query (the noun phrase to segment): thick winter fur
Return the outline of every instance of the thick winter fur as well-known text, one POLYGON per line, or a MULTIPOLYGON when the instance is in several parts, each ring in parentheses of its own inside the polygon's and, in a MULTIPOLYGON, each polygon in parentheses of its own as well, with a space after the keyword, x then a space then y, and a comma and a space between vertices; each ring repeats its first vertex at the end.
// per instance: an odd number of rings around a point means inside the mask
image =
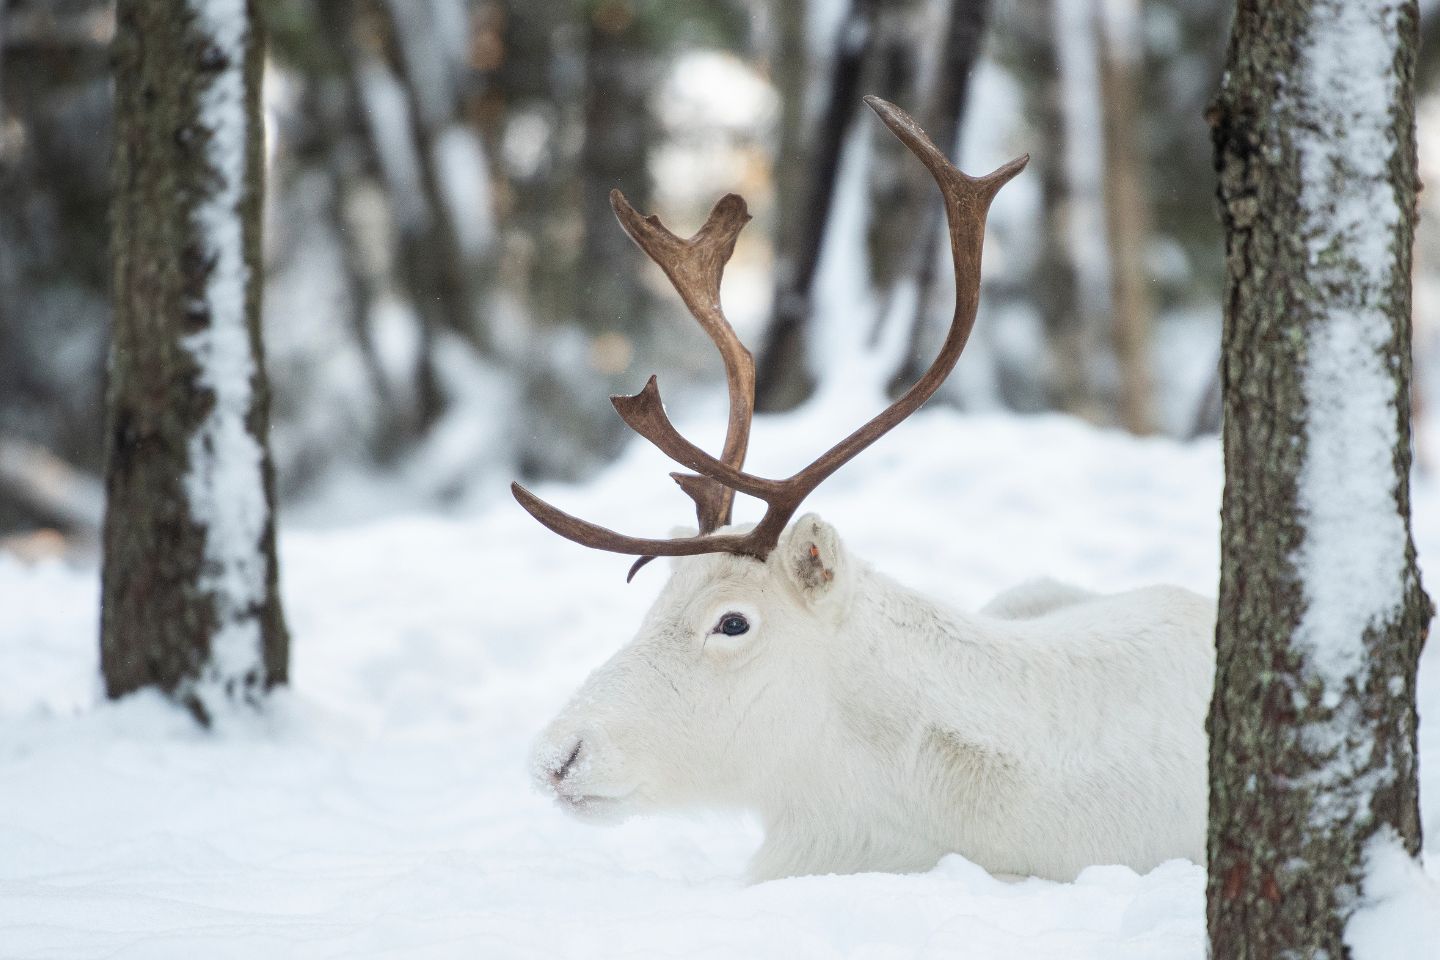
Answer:
POLYGON ((845 552, 833 529, 811 514, 793 525, 766 563, 723 554, 680 559, 633 641, 593 674, 535 746, 535 776, 572 814, 598 822, 666 808, 706 807, 754 810, 765 827, 765 841, 751 865, 753 879, 803 874, 924 870, 953 850, 996 873, 1071 879, 1086 865, 1119 863, 1144 871, 1171 857, 1203 858, 1207 791, 1204 722, 1213 673, 1213 601, 1176 587, 1152 587, 1106 597, 1043 580, 1005 592, 976 614, 960 613, 902 586, 845 552), (747 616, 751 629, 735 638, 714 631, 730 611, 747 616))

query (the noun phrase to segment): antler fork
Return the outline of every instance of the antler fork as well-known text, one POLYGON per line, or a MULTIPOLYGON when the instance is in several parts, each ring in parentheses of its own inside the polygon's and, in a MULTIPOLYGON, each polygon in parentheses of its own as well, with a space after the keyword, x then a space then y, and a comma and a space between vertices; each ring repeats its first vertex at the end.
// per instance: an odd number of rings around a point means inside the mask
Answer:
POLYGON ((935 361, 915 384, 887 408, 790 478, 779 480, 758 477, 741 470, 753 406, 753 365, 718 308, 719 278, 745 216, 743 201, 731 194, 719 202, 705 226, 688 241, 674 237, 655 217, 641 218, 622 199, 612 195, 622 226, 662 268, 725 356, 731 388, 731 420, 723 459, 716 459, 683 437, 667 418, 654 376, 637 395, 612 397, 612 404, 628 426, 696 475, 672 475, 696 502, 703 533, 691 538, 654 539, 626 536, 560 511, 516 483, 511 488, 518 502, 544 525, 567 539, 603 550, 641 556, 630 576, 650 557, 726 552, 766 559, 804 498, 839 468, 909 416, 931 397, 953 368, 965 346, 977 315, 985 222, 990 204, 999 189, 1026 167, 1027 154, 978 179, 956 170, 910 115, 887 101, 871 96, 864 99, 890 129, 931 172, 944 198, 956 280, 956 303, 950 331, 935 361), (757 497, 767 505, 761 521, 745 534, 718 534, 705 530, 706 516, 727 518, 734 492, 757 497), (747 407, 737 401, 736 383, 748 384, 750 400, 747 407), (708 505, 721 502, 714 489, 723 487, 723 513, 708 505), (738 207, 739 221, 721 210, 738 207), (743 408, 744 427, 736 425, 743 408))

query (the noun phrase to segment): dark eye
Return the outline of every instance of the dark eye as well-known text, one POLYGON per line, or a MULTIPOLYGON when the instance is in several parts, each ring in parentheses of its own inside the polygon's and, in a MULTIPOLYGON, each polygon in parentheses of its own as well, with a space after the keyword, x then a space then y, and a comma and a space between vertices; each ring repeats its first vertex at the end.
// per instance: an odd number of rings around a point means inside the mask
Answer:
POLYGON ((746 633, 750 626, 748 620, 743 615, 736 613, 729 613, 722 617, 717 626, 715 632, 721 633, 727 636, 737 636, 746 633))

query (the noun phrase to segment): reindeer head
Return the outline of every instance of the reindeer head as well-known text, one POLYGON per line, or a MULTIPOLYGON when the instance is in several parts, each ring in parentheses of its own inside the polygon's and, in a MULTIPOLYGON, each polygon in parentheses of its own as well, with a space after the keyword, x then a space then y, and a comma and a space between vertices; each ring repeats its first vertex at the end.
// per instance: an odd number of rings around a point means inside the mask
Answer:
POLYGON ((582 819, 604 821, 643 811, 696 805, 744 808, 753 805, 761 792, 791 778, 784 743, 802 748, 825 714, 817 698, 829 640, 836 636, 848 599, 847 559, 832 529, 811 514, 791 525, 766 561, 725 552, 680 558, 633 640, 593 673, 537 741, 531 767, 537 783, 554 794, 564 809, 582 819))
POLYGON ((944 197, 956 278, 956 304, 950 332, 930 369, 893 404, 793 476, 778 481, 742 471, 753 410, 754 366, 719 307, 720 280, 739 231, 749 219, 743 199, 732 194, 721 198, 700 230, 688 240, 674 236, 655 216, 641 218, 616 190, 611 201, 622 227, 663 270, 723 356, 730 393, 730 421, 721 458, 712 457, 679 434, 664 411, 654 376, 639 395, 611 399, 625 423, 694 473, 671 474, 695 503, 700 529, 696 535, 663 540, 625 536, 562 512, 515 483, 513 493, 522 506, 548 528, 582 545, 638 556, 630 575, 657 555, 680 558, 634 640, 593 674, 539 741, 534 756, 535 773, 569 811, 589 819, 613 819, 642 809, 694 804, 753 807, 767 786, 784 779, 807 739, 826 736, 825 645, 843 626, 854 567, 831 528, 811 515, 788 527, 804 498, 828 476, 924 404, 954 367, 973 327, 977 309, 985 218, 992 198, 1029 160, 1022 156, 984 177, 972 178, 955 169, 909 115, 881 99, 865 99, 898 138, 928 167, 944 197), (738 491, 767 504, 761 521, 748 529, 729 528, 733 497, 738 491))

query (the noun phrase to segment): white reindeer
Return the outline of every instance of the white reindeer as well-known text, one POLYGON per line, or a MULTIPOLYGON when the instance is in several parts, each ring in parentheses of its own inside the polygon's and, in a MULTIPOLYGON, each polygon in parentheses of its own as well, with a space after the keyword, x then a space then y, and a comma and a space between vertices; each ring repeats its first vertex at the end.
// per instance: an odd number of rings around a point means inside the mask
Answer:
POLYGON ((656 555, 680 558, 633 641, 592 675, 535 745, 534 774, 568 812, 588 821, 611 821, 642 812, 701 806, 753 811, 765 827, 765 841, 750 867, 753 880, 812 873, 926 870, 947 852, 958 852, 994 873, 1069 879, 1088 864, 1119 863, 1144 871, 1171 857, 1203 857, 1206 807, 1206 740, 1203 724, 1211 687, 1214 604, 1178 587, 1154 587, 1105 597, 1043 580, 1006 592, 975 614, 962 613, 901 586, 847 552, 833 529, 813 514, 788 523, 813 486, 920 406, 954 366, 975 318, 985 214, 996 191, 1024 167, 1024 157, 976 180, 954 169, 907 114, 882 100, 866 100, 931 171, 945 198, 957 279, 956 319, 936 364, 896 403, 790 479, 768 480, 741 471, 753 405, 753 364, 719 310, 720 274, 747 215, 743 200, 726 196, 696 236, 683 240, 611 195, 621 224, 664 270, 722 352, 731 389, 731 421, 722 458, 715 459, 681 437, 666 417, 653 378, 636 397, 613 399, 625 422, 695 473, 675 476, 697 505, 700 533, 668 541, 626 537, 563 513, 516 485, 516 498, 545 525, 578 543, 642 557, 631 572, 656 555), (765 500, 766 516, 754 527, 728 526, 735 491, 765 500))

